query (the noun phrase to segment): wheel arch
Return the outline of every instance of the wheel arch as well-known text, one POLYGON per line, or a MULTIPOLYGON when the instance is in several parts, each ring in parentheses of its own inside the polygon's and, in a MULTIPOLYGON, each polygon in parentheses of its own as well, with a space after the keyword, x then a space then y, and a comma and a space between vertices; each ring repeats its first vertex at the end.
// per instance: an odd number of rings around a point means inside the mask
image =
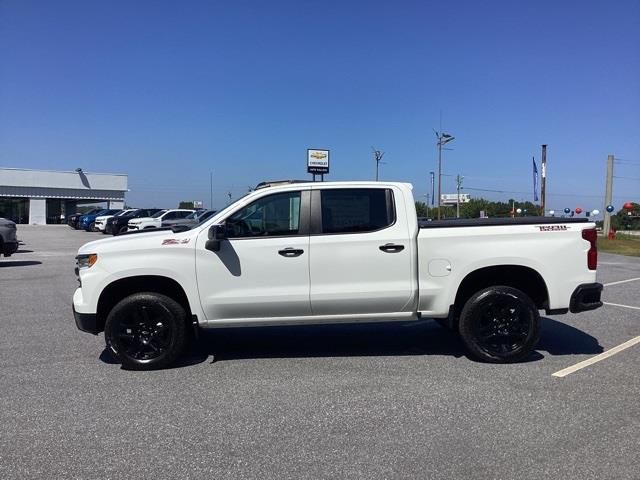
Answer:
POLYGON ((107 317, 112 308, 121 300, 126 297, 135 293, 148 292, 159 293, 171 298, 181 305, 185 310, 188 319, 191 317, 192 313, 188 298, 184 289, 176 280, 162 275, 142 275, 123 278, 114 281, 107 285, 102 291, 98 300, 96 318, 98 331, 103 331, 107 317))
POLYGON ((470 297, 483 288, 501 285, 518 289, 529 296, 538 309, 549 309, 549 297, 547 285, 539 272, 528 266, 508 264, 481 268, 467 274, 458 287, 452 311, 455 320, 458 317, 464 305, 470 297))

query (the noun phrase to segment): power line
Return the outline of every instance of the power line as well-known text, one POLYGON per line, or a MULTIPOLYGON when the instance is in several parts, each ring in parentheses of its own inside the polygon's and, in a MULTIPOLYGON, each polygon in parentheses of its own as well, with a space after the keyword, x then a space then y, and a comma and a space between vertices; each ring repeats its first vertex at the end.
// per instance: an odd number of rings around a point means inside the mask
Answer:
POLYGON ((640 177, 629 177, 617 176, 612 177, 614 178, 630 180, 640 180, 640 177))

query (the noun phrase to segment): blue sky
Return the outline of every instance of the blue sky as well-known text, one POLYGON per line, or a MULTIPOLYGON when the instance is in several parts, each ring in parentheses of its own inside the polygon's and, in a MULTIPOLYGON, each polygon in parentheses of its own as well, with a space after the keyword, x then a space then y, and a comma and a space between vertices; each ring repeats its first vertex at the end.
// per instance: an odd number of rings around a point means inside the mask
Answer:
MULTIPOLYGON (((380 178, 413 182, 417 199, 429 191, 429 172, 437 166, 434 128, 442 127, 457 138, 445 153, 443 174, 463 174, 465 187, 506 192, 467 191, 473 195, 494 199, 531 200, 531 156, 540 161, 540 143, 548 144, 548 206, 602 208, 606 159, 609 152, 622 159, 616 166, 613 203, 640 201, 640 1, 452 1, 448 2, 304 1, 59 1, 0 0, 0 166, 128 173, 131 191, 127 203, 142 206, 175 206, 179 200, 209 199, 209 172, 214 172, 215 206, 225 204, 229 190, 235 198, 262 179, 306 178, 305 159, 307 147, 331 148, 331 180, 372 179, 376 173, 370 146, 386 151, 380 178)), ((454 192, 454 177, 443 177, 443 193, 454 192)))

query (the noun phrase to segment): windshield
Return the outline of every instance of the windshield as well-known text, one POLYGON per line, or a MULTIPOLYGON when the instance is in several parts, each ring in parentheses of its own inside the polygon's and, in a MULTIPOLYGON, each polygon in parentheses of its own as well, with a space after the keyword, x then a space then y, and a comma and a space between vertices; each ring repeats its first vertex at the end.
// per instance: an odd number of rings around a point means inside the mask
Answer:
POLYGON ((216 215, 225 213, 236 206, 236 204, 243 200, 244 198, 252 192, 248 192, 250 193, 247 193, 241 197, 240 197, 230 204, 221 210, 216 212, 216 215))
POLYGON ((163 214, 167 212, 166 208, 165 210, 161 210, 154 214, 151 218, 158 218, 162 216, 163 214))
POLYGON ((216 213, 216 211, 214 210, 210 210, 203 212, 199 217, 198 215, 197 221, 201 223, 205 221, 216 213))

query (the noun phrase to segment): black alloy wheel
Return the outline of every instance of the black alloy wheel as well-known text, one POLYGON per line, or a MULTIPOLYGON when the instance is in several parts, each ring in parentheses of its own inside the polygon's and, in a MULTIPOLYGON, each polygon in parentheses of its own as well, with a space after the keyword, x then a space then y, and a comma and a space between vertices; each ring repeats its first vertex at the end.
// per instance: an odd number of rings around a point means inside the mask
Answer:
POLYGON ((505 363, 516 362, 524 359, 531 354, 539 338, 540 321, 537 308, 526 294, 514 288, 503 286, 494 286, 482 290, 470 298, 465 305, 460 316, 459 330, 463 341, 472 355, 480 360, 496 363, 505 363))
POLYGON ((139 370, 146 370, 166 367, 173 363, 182 352, 185 345, 185 336, 186 314, 184 308, 172 299, 166 296, 152 292, 135 294, 125 298, 116 305, 109 314, 105 327, 105 337, 107 345, 121 361, 124 368, 139 370))

